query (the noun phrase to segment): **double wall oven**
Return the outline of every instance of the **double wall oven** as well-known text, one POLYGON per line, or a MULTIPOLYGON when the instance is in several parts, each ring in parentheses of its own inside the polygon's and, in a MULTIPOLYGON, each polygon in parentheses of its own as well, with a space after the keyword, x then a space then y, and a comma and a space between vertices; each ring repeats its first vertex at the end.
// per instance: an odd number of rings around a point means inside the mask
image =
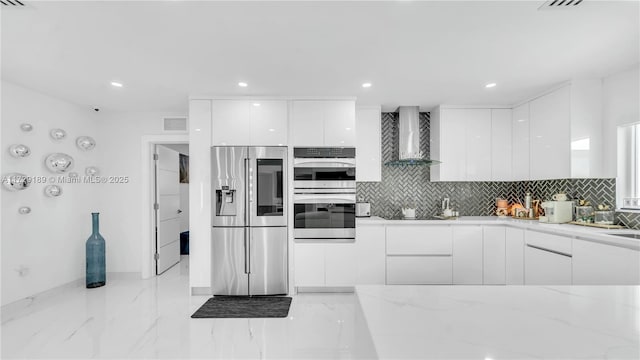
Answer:
POLYGON ((355 148, 294 148, 294 237, 296 242, 353 242, 355 238, 355 202, 356 196, 355 175, 356 169, 355 148))

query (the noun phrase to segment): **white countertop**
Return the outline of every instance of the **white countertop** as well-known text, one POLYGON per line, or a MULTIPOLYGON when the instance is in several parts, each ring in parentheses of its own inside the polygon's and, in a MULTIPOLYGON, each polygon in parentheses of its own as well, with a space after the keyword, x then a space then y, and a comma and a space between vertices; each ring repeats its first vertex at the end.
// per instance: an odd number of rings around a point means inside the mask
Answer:
POLYGON ((408 286, 357 286, 356 291, 365 321, 378 357, 382 359, 400 358, 429 359, 455 358, 462 359, 507 359, 540 358, 566 359, 585 358, 640 358, 640 286, 408 286))
POLYGON ((357 218, 357 225, 468 225, 500 225, 545 232, 565 236, 569 236, 584 240, 628 248, 636 250, 640 250, 640 240, 612 235, 610 233, 633 233, 640 234, 640 230, 626 230, 613 229, 611 230, 570 224, 557 224, 543 223, 533 220, 521 220, 510 218, 500 218, 496 216, 464 216, 454 220, 389 220, 375 216, 368 218, 357 218))

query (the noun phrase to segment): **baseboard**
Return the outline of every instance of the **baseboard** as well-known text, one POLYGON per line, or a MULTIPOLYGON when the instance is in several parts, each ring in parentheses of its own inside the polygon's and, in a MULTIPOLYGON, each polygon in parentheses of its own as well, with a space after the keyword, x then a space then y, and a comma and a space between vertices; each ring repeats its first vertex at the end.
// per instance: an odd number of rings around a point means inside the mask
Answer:
POLYGON ((43 303, 47 299, 67 291, 70 289, 79 287, 84 285, 84 277, 61 285, 9 303, 0 307, 2 325, 13 317, 19 315, 25 311, 32 309, 39 304, 43 303))
MULTIPOLYGON (((1 314, 0 318, 3 323, 16 316, 26 311, 30 311, 35 307, 46 302, 50 298, 65 292, 71 289, 85 286, 85 277, 83 277, 47 290, 26 297, 1 306, 0 309, 1 314)), ((110 280, 134 280, 141 279, 141 274, 138 272, 107 272, 106 277, 108 287, 110 280)))
MULTIPOLYGON (((140 272, 107 272, 107 284, 109 280, 142 280, 142 276, 140 272)), ((84 281, 84 277, 80 280, 84 281)))
POLYGON ((354 293, 354 287, 352 286, 337 287, 296 287, 296 293, 354 293))
POLYGON ((213 293, 211 287, 191 287, 191 294, 192 296, 201 295, 205 295, 212 296, 213 293))

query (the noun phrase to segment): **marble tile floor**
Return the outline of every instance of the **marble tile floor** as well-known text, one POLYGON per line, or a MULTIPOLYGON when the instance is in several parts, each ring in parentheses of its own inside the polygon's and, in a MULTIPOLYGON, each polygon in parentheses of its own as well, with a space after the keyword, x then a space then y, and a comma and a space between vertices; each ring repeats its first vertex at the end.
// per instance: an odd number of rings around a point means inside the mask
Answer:
POLYGON ((1 355, 3 359, 20 358, 56 358, 60 359, 97 358, 127 359, 132 358, 159 358, 276 359, 336 359, 353 357, 357 300, 354 294, 301 294, 294 296, 288 319, 191 319, 190 315, 207 300, 208 296, 188 296, 188 259, 160 276, 148 280, 132 279, 108 279, 107 286, 96 289, 86 289, 82 286, 70 288, 66 291, 2 315, 1 336, 1 355))

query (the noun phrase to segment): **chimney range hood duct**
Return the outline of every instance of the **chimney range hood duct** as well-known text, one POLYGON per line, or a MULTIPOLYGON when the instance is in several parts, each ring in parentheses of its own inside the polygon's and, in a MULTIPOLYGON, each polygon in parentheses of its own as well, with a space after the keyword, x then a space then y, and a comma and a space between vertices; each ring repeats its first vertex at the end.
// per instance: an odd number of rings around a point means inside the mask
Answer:
POLYGON ((388 162, 384 165, 400 166, 405 165, 416 165, 429 166, 439 164, 440 161, 428 159, 424 158, 420 148, 419 106, 401 106, 398 108, 399 118, 399 152, 398 160, 388 162))

